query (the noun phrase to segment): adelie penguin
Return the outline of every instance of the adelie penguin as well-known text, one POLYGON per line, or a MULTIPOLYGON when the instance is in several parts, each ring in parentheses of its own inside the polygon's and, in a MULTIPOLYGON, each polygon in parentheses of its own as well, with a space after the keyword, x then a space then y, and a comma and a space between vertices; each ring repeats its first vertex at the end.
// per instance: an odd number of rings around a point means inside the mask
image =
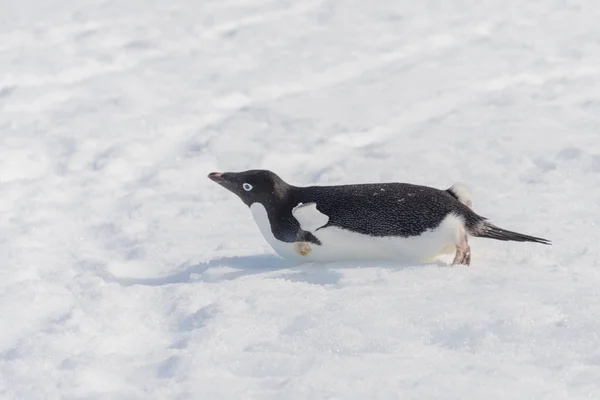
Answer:
POLYGON ((402 259, 408 261, 422 261, 448 251, 455 252, 453 265, 470 265, 472 255, 467 237, 472 236, 506 241, 529 242, 551 244, 548 240, 499 228, 473 211, 470 192, 464 185, 455 185, 445 190, 405 183, 377 183, 348 185, 299 187, 288 184, 273 172, 266 170, 250 170, 242 172, 210 173, 209 178, 235 194, 249 207, 264 238, 281 257, 301 259, 312 262, 360 259, 402 259))

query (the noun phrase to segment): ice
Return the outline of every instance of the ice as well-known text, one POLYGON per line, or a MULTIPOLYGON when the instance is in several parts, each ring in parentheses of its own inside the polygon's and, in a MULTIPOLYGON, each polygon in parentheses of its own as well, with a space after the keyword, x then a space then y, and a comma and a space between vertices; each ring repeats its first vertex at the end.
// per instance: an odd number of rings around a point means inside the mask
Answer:
POLYGON ((0 2, 0 399, 442 399, 600 398, 600 99, 600 7, 597 1, 391 1, 176 0, 172 2, 97 0, 0 2), (243 202, 205 177, 212 171, 235 171, 266 167, 296 185, 402 181, 445 188, 462 181, 472 191, 474 209, 501 227, 553 240, 552 246, 471 239, 472 267, 450 267, 441 262, 406 266, 378 263, 292 264, 273 255, 243 202))

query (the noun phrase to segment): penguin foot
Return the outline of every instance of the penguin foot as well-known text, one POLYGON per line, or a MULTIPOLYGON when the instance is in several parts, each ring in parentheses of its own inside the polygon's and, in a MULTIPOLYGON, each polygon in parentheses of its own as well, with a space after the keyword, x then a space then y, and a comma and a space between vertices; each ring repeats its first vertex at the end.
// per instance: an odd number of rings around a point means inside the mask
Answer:
POLYGON ((461 183, 456 183, 451 187, 447 191, 463 204, 472 209, 473 205, 472 196, 471 192, 467 186, 461 183))
POLYGON ((308 242, 296 242, 292 245, 294 246, 294 250, 298 255, 302 256, 306 256, 313 250, 308 242))
POLYGON ((468 244, 464 246, 456 248, 456 254, 454 259, 452 263, 453 266, 458 265, 462 265, 469 266, 471 261, 471 252, 470 247, 468 244))
POLYGON ((471 252, 470 247, 468 243, 468 237, 464 228, 461 228, 457 236, 456 251, 455 257, 452 263, 453 266, 458 265, 462 265, 469 266, 471 261, 471 252))

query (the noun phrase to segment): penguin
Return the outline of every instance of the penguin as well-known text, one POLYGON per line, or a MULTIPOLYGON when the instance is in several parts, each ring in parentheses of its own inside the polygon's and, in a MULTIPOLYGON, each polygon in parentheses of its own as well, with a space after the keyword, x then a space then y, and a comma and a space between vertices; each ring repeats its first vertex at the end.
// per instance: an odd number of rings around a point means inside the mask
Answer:
POLYGON ((352 184, 329 186, 295 186, 288 183, 270 170, 254 169, 238 172, 211 172, 208 178, 238 196, 249 208, 260 231, 273 250, 283 258, 301 260, 309 262, 326 262, 350 260, 400 259, 410 262, 420 262, 451 251, 455 255, 451 265, 471 265, 471 251, 468 241, 469 236, 507 241, 530 242, 551 245, 549 240, 503 229, 493 224, 472 210, 472 196, 465 184, 456 184, 445 190, 421 185, 397 182, 352 184))

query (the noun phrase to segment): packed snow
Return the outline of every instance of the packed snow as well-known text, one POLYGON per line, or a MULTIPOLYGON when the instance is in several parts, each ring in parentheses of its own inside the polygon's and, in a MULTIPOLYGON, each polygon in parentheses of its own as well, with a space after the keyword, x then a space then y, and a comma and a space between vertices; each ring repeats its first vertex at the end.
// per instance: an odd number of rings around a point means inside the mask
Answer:
POLYGON ((206 0, 142 1, 92 0, 0 1, 0 389, 0 399, 568 399, 600 399, 600 4, 597 0, 371 1, 206 0), (445 188, 461 181, 472 190, 474 210, 501 227, 553 240, 553 246, 471 239, 472 266, 448 267, 444 258, 423 265, 365 262, 294 265, 275 256, 243 202, 205 177, 212 171, 237 171, 265 167, 295 185, 400 181, 445 188))

